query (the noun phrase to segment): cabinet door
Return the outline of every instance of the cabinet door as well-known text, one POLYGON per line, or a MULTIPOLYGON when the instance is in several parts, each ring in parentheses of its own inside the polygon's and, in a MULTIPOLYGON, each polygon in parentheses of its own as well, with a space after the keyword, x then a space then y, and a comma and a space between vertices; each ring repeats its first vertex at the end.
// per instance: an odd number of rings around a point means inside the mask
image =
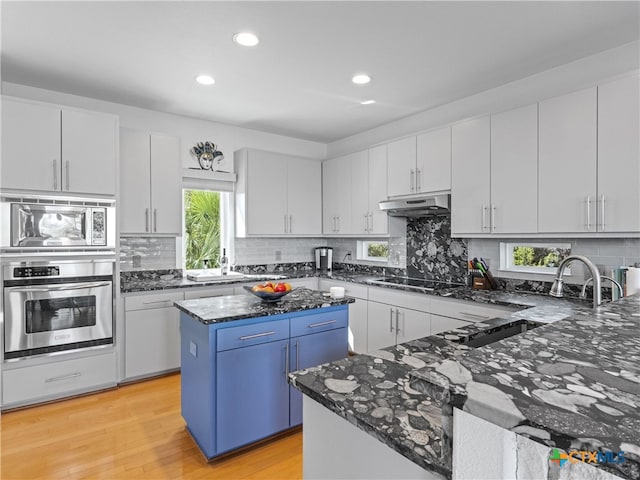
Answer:
POLYGON ((598 173, 597 177, 598 197, 598 230, 606 232, 640 232, 640 121, 640 77, 633 75, 598 87, 598 173))
POLYGON ((351 231, 347 233, 362 234, 369 234, 369 180, 370 176, 369 167, 369 155, 367 150, 348 155, 344 160, 350 164, 351 174, 351 183, 350 187, 351 193, 351 231))
POLYGON ((387 193, 389 197, 404 195, 415 193, 416 145, 416 137, 409 137, 388 144, 388 166, 387 170, 388 174, 387 193))
POLYGON ((54 106, 35 104, 2 98, 2 144, 1 148, 2 164, 1 187, 11 189, 49 191, 61 191, 61 140, 60 136, 61 114, 60 109, 54 106))
POLYGON ((452 234, 479 233, 489 233, 490 181, 490 117, 482 117, 452 126, 452 151, 451 212, 452 234))
POLYGON ((537 207, 538 185, 537 165, 538 159, 538 120, 537 103, 520 108, 491 116, 491 231, 495 233, 537 233, 537 207))
POLYGON ((179 311, 173 307, 141 310, 127 311, 125 321, 125 378, 132 378, 149 375, 180 368, 180 335, 179 326, 180 318, 179 311))
MULTIPOLYGON (((291 363, 290 370, 295 371, 348 357, 348 343, 347 339, 348 333, 346 328, 341 328, 324 332, 292 338, 290 341, 290 351, 292 352, 290 360, 291 363)), ((290 389, 290 425, 294 426, 302 423, 302 395, 300 391, 292 387, 290 389)))
POLYGON ((216 406, 216 422, 217 452, 222 453, 253 442, 289 428, 289 386, 287 380, 287 360, 289 349, 289 339, 230 350, 217 353, 216 378, 217 399, 216 406))
POLYGON ((379 202, 387 198, 387 145, 383 145, 369 149, 369 162, 368 166, 369 178, 368 200, 369 208, 369 233, 376 235, 385 235, 389 233, 388 224, 388 216, 386 212, 382 212, 379 207, 379 202))
POLYGON ((288 190, 287 207, 289 216, 288 233, 294 235, 318 235, 322 233, 322 203, 321 180, 321 162, 291 158, 287 161, 287 178, 288 190))
POLYGON ((322 202, 323 234, 333 234, 337 232, 337 223, 336 218, 338 206, 337 207, 338 197, 338 166, 337 159, 333 159, 322 162, 322 202))
POLYGON ((401 343, 429 336, 431 332, 430 321, 430 314, 428 313, 412 310, 398 307, 397 330, 397 343, 401 343))
POLYGON ((396 344, 396 333, 395 329, 396 315, 396 308, 389 305, 383 304, 376 302, 368 302, 367 343, 369 353, 370 352, 386 347, 391 346, 396 344))
POLYGON ((116 194, 117 129, 118 125, 116 116, 86 111, 62 109, 62 189, 67 192, 112 195, 116 194))
POLYGON ((428 192, 445 191, 451 189, 451 127, 447 127, 422 134, 417 137, 417 157, 416 186, 418 192, 428 192))
POLYGON ((247 169, 247 230, 249 234, 283 235, 287 233, 288 218, 287 205, 287 158, 272 152, 250 151, 248 156, 247 169))
POLYGON ((584 90, 546 100, 539 103, 539 186, 538 195, 539 233, 548 233, 594 232, 596 228, 595 222, 596 204, 596 113, 597 107, 595 87, 584 90))
POLYGON ((435 335, 435 334, 463 327, 472 323, 452 318, 434 314, 431 314, 431 324, 430 335, 435 335))
POLYGON ((350 350, 356 353, 366 353, 368 350, 367 340, 368 330, 368 315, 367 300, 357 299, 355 303, 349 304, 349 329, 348 336, 349 350, 350 350))
POLYGON ((150 233, 150 194, 151 190, 150 169, 150 139, 147 133, 121 128, 120 133, 120 199, 118 211, 121 233, 150 233))
POLYGON ((180 139, 176 137, 152 134, 150 139, 151 163, 150 169, 151 175, 150 230, 154 233, 173 234, 180 235, 182 227, 182 210, 180 156, 180 139))

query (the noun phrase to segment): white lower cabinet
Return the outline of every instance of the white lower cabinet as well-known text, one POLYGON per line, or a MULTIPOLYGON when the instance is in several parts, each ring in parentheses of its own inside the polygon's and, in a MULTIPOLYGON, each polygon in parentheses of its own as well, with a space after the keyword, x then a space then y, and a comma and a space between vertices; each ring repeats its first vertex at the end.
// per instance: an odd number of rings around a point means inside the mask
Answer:
POLYGON ((179 311, 174 305, 175 301, 184 300, 183 291, 165 293, 149 294, 127 297, 125 301, 125 346, 124 350, 125 380, 129 380, 175 370, 180 368, 180 350, 179 311))
POLYGON ((368 328, 368 301, 367 303, 368 294, 367 287, 349 282, 345 282, 321 278, 319 281, 319 290, 328 292, 331 287, 338 286, 345 288, 345 295, 357 298, 354 303, 349 304, 349 351, 357 353, 366 353, 368 350, 367 342, 368 328))
POLYGON ((368 351, 371 351, 428 336, 430 335, 430 314, 425 312, 400 307, 376 302, 368 302, 368 332, 367 337, 368 347, 368 351))
POLYGON ((115 352, 108 353, 62 361, 53 361, 39 365, 9 369, 4 369, 2 373, 2 408, 10 408, 75 395, 102 388, 115 387, 117 380, 115 352))

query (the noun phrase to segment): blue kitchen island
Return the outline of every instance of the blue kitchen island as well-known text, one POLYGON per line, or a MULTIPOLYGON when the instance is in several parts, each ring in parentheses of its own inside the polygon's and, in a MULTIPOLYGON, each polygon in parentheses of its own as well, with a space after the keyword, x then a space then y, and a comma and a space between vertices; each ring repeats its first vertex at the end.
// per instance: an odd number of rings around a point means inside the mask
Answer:
POLYGON ((180 329, 181 339, 181 410, 188 430, 206 457, 211 459, 302 424, 302 394, 288 385, 288 373, 347 357, 348 353, 348 304, 356 301, 349 297, 333 299, 320 292, 307 289, 296 289, 278 302, 268 303, 248 294, 197 299, 175 302, 176 307, 181 311, 180 329))

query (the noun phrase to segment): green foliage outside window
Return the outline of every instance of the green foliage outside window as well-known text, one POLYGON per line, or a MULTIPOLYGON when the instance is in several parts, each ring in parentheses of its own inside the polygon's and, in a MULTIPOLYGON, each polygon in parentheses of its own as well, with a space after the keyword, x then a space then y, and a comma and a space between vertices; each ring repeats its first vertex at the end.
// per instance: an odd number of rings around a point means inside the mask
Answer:
POLYGON ((515 266, 521 266, 558 267, 559 263, 567 256, 571 254, 569 249, 523 246, 513 246, 513 262, 515 266))
POLYGON ((220 249, 220 196, 219 192, 193 190, 185 190, 184 195, 185 221, 186 270, 204 268, 204 260, 210 260, 209 267, 214 268, 219 267, 220 249))
POLYGON ((368 257, 380 257, 387 258, 389 254, 388 244, 384 243, 370 243, 367 247, 367 251, 368 257))

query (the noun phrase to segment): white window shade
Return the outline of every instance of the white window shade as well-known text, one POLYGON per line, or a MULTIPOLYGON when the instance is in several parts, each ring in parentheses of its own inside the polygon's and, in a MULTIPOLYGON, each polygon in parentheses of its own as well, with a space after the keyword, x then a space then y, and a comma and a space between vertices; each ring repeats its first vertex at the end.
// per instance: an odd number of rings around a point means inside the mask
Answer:
POLYGON ((207 190, 229 192, 233 192, 236 179, 236 174, 232 173, 217 171, 190 169, 185 168, 183 171, 183 178, 182 187, 186 189, 207 190))

